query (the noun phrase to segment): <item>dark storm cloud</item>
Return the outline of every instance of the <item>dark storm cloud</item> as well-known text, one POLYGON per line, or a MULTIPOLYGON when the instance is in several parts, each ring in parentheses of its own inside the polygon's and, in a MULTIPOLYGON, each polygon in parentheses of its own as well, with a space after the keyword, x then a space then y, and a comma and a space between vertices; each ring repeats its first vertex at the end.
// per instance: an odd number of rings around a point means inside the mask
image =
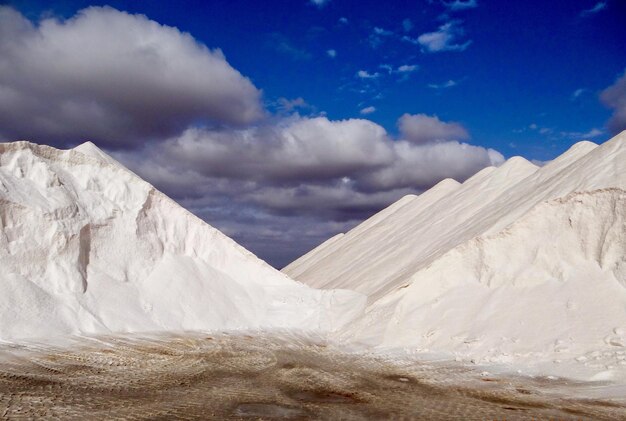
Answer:
POLYGON ((118 148, 132 147, 148 138, 160 138, 176 134, 192 123, 203 122, 210 124, 246 124, 261 118, 264 112, 260 100, 260 91, 246 78, 228 64, 220 50, 210 50, 197 42, 188 34, 152 21, 142 15, 133 15, 110 8, 91 7, 80 12, 74 17, 65 21, 47 18, 35 26, 18 12, 8 7, 0 7, 0 133, 5 139, 26 138, 58 145, 74 144, 89 138, 103 146, 118 148))

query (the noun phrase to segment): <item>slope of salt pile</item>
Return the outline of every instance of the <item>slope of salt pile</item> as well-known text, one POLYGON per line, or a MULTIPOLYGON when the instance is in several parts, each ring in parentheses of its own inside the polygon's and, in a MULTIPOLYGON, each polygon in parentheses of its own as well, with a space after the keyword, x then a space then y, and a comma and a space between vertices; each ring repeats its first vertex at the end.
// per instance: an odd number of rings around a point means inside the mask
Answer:
POLYGON ((407 266, 429 257, 432 252, 456 245, 463 241, 459 226, 466 229, 464 221, 488 205, 490 201, 512 185, 536 171, 537 167, 524 159, 518 157, 510 160, 498 168, 486 168, 461 185, 452 179, 445 180, 407 204, 391 217, 371 230, 363 230, 358 226, 332 245, 335 250, 318 261, 312 260, 297 273, 291 271, 291 265, 284 269, 285 273, 300 281, 319 287, 352 289, 368 295, 371 302, 400 285, 405 281, 407 266))
POLYGON ((188 212, 90 143, 65 151, 26 142, 0 143, 0 340, 70 334, 202 329, 271 328, 289 328, 317 331, 333 330, 345 323, 361 310, 365 299, 350 291, 319 291, 289 279, 219 232, 188 212))
MULTIPOLYGON (((325 286, 351 288, 369 294, 369 304, 365 314, 343 332, 344 338, 386 350, 403 348, 413 351, 444 353, 481 363, 524 363, 589 378, 606 379, 626 378, 626 136, 626 131, 600 146, 583 141, 541 169, 532 168, 521 158, 511 159, 500 168, 485 170, 436 202, 418 206, 404 218, 395 221, 390 238, 362 233, 360 240, 349 244, 350 232, 332 244, 337 251, 323 259, 342 275, 325 286), (362 255, 367 257, 354 266, 350 260, 362 255), (348 250, 352 259, 346 259, 340 250, 348 250)), ((317 274, 313 251, 297 279, 314 284, 326 278, 317 274)))

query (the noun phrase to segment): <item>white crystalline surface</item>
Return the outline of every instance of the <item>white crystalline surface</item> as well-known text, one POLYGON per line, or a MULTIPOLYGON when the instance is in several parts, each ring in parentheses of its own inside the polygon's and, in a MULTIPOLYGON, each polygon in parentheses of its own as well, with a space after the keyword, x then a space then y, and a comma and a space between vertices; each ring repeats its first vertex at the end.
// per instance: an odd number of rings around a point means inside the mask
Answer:
POLYGON ((88 333, 247 329, 288 329, 323 334, 348 346, 396 355, 440 356, 489 365, 507 364, 537 372, 599 380, 617 380, 626 385, 626 132, 599 146, 589 142, 581 142, 542 168, 516 156, 497 168, 486 168, 463 183, 446 179, 422 195, 405 197, 347 233, 336 236, 278 272, 162 194, 90 143, 65 151, 26 142, 0 144, 0 340, 5 341, 88 333))
POLYGON ((254 328, 288 328, 312 331, 328 331, 338 328, 362 309, 365 297, 354 292, 317 290, 292 280, 260 260, 230 239, 188 212, 90 143, 65 151, 26 142, 0 143, 0 341, 85 333, 254 328))
POLYGON ((519 157, 512 158, 500 167, 484 169, 462 184, 446 179, 420 196, 407 196, 347 233, 333 238, 286 267, 283 272, 314 287, 351 289, 368 295, 368 303, 364 314, 342 331, 341 338, 379 350, 406 350, 445 354, 484 364, 523 363, 543 370, 548 364, 552 372, 601 380, 626 379, 626 136, 626 131, 600 146, 587 142, 578 143, 560 157, 541 168, 519 157))

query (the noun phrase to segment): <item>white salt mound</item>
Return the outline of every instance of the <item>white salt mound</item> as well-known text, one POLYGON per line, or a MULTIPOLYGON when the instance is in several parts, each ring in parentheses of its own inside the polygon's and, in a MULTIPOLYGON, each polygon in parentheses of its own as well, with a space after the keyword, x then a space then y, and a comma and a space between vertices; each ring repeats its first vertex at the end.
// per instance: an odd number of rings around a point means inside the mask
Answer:
POLYGON ((446 180, 420 196, 404 198, 352 230, 295 261, 282 270, 293 278, 317 287, 353 289, 369 296, 366 312, 341 333, 345 340, 361 343, 379 350, 402 349, 434 353, 443 353, 479 363, 524 363, 541 367, 546 363, 562 366, 564 375, 595 376, 596 381, 626 377, 626 183, 626 131, 600 146, 587 142, 578 143, 560 157, 540 168, 519 157, 512 158, 498 168, 486 168, 462 184, 446 180))
POLYGON ((420 196, 409 195, 345 234, 335 236, 279 272, 184 209, 90 143, 65 151, 26 142, 0 143, 0 341, 74 334, 179 330, 286 329, 329 334, 333 338, 380 352, 420 352, 484 364, 514 364, 538 371, 597 380, 626 380, 626 131, 600 146, 587 142, 578 143, 560 157, 540 168, 517 156, 499 167, 485 168, 462 184, 448 178, 420 196))
POLYGON ((288 328, 312 331, 329 331, 340 327, 363 309, 364 299, 360 294, 343 290, 321 291, 294 281, 271 267, 221 233, 188 212, 90 143, 65 151, 26 142, 0 144, 0 326, 0 340, 85 333, 254 328, 288 328))

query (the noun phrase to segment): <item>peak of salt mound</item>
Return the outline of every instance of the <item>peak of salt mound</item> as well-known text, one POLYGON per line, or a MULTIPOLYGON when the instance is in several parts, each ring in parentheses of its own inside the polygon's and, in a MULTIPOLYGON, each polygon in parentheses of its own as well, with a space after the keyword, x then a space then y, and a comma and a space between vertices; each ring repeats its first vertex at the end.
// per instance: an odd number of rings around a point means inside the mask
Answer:
POLYGON ((432 204, 459 188, 461 184, 455 180, 449 178, 443 180, 427 191, 415 197, 401 199, 351 230, 328 246, 320 247, 314 249, 306 255, 284 268, 283 272, 308 284, 317 287, 334 288, 337 282, 342 283, 342 287, 365 293, 369 290, 368 281, 376 275, 372 273, 362 277, 358 269, 365 261, 377 259, 378 249, 384 250, 397 240, 393 232, 399 225, 399 221, 418 215, 432 204), (377 237, 381 240, 375 245, 370 246, 373 237, 377 237), (355 272, 351 275, 347 275, 348 267, 353 268, 355 272), (334 256, 342 256, 341 261, 337 261, 334 256), (344 264, 350 260, 349 266, 344 264), (356 283, 355 279, 361 280, 356 283))
MULTIPOLYGON (((618 188, 610 188, 578 193, 540 203, 503 231, 492 235, 476 237, 450 250, 427 266, 412 274, 410 284, 389 294, 368 308, 367 316, 355 321, 346 333, 350 339, 386 348, 416 348, 444 352, 483 363, 512 362, 534 363, 558 360, 566 373, 573 376, 575 370, 595 374, 599 368, 586 367, 576 361, 586 361, 588 355, 601 354, 612 360, 620 355, 614 344, 626 343, 626 336, 615 327, 626 325, 626 191, 618 188)), ((626 378, 626 369, 607 363, 610 367, 607 375, 626 378)), ((606 370, 605 365, 595 365, 602 370, 606 370)))
POLYGON ((445 178, 433 186, 431 189, 438 189, 442 188, 446 189, 451 187, 453 188, 458 186, 462 183, 460 183, 456 180, 451 178, 445 178))
POLYGON ((455 229, 469 215, 476 214, 493 199, 509 188, 537 171, 538 167, 521 157, 514 157, 499 167, 492 167, 462 184, 450 179, 441 182, 401 207, 392 207, 395 212, 384 211, 384 218, 373 217, 356 227, 329 247, 308 253, 306 260, 297 260, 282 270, 287 274, 312 286, 327 288, 349 288, 365 294, 374 300, 405 281, 411 274, 409 267, 425 263, 432 255, 431 248, 439 253, 463 240, 463 236, 457 237, 455 229), (369 220, 377 220, 378 224, 369 224, 369 220))
POLYGON ((497 167, 495 166, 488 166, 479 171, 473 175, 463 182, 464 185, 472 184, 480 182, 480 181, 489 176, 489 174, 497 169, 497 167))
POLYGON ((490 182, 490 180, 495 180, 498 182, 503 182, 517 180, 535 172, 539 167, 531 162, 520 156, 513 156, 499 166, 490 166, 484 168, 466 180, 463 184, 465 188, 469 188, 469 186, 475 185, 479 186, 484 182, 490 182))
POLYGON ((526 172, 531 171, 536 171, 539 167, 526 159, 520 156, 513 156, 505 161, 502 165, 496 168, 500 175, 498 176, 503 176, 503 174, 510 173, 526 172))
POLYGON ((583 141, 573 144, 569 149, 559 156, 553 160, 547 163, 546 166, 566 166, 589 153, 598 147, 598 145, 592 142, 588 141, 583 141))
POLYGON ((348 287, 369 295, 366 313, 351 324, 346 333, 348 339, 383 347, 407 347, 438 352, 453 352, 460 356, 481 361, 540 360, 564 357, 555 354, 572 351, 573 358, 594 348, 611 347, 610 343, 626 343, 626 338, 613 339, 616 325, 626 323, 626 263, 624 259, 626 191, 626 132, 598 146, 590 142, 580 142, 541 169, 521 157, 513 157, 500 167, 484 169, 457 188, 424 206, 419 206, 422 195, 375 227, 362 231, 357 238, 342 237, 333 243, 334 252, 319 259, 309 258, 295 278, 314 285, 328 287, 348 287), (545 324, 545 320, 560 320, 557 324, 545 324))
POLYGON ((356 315, 363 306, 363 297, 349 291, 318 291, 293 281, 181 207, 119 164, 108 165, 113 160, 90 143, 65 151, 26 142, 0 144, 0 266, 0 340, 70 334, 172 330, 201 330, 247 328, 289 328, 324 331, 332 330, 356 315))
POLYGON ((91 141, 87 141, 73 148, 72 150, 99 160, 104 163, 109 164, 122 166, 115 160, 98 147, 91 141))
POLYGON ((583 150, 589 151, 597 147, 599 145, 598 144, 587 140, 583 140, 576 143, 569 148, 568 151, 583 150))

